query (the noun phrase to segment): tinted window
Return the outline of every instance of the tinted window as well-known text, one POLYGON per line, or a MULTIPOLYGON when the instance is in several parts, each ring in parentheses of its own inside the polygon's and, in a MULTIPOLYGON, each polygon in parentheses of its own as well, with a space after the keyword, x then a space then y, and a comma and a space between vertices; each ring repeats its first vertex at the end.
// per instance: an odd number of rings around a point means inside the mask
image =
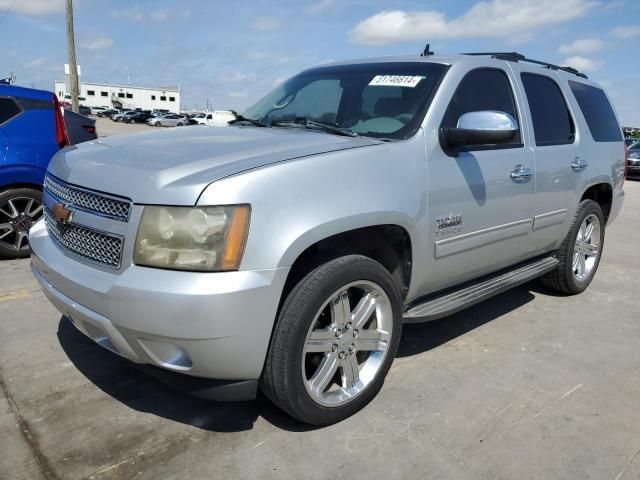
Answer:
POLYGON ((592 136, 596 142, 616 142, 622 140, 621 130, 611 106, 603 90, 592 86, 577 82, 569 81, 570 87, 576 99, 585 118, 592 136))
POLYGON ((534 74, 523 73, 521 77, 526 94, 532 118, 536 145, 552 145, 572 143, 575 135, 573 122, 568 110, 565 100, 559 87, 554 80, 545 76, 534 74))
POLYGON ((5 98, 0 98, 0 125, 5 123, 7 121, 19 114, 21 111, 17 104, 13 100, 5 98))
MULTIPOLYGON (((508 113, 517 121, 518 117, 513 94, 507 75, 503 71, 495 69, 478 69, 467 74, 460 83, 455 92, 447 109, 441 127, 450 128, 456 128, 461 115, 470 112, 491 110, 508 113)), ((509 144, 521 144, 519 130, 509 144)))

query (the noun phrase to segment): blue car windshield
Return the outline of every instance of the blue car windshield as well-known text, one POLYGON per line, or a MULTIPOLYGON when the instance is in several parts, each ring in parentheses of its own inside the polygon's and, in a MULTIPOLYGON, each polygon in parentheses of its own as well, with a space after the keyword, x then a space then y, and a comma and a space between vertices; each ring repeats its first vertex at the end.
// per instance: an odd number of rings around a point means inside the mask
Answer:
POLYGON ((281 125, 303 119, 345 129, 360 135, 379 138, 404 139, 413 135, 419 128, 433 96, 447 68, 444 64, 425 62, 389 62, 319 67, 305 71, 283 83, 257 103, 244 112, 244 117, 269 125, 281 125))

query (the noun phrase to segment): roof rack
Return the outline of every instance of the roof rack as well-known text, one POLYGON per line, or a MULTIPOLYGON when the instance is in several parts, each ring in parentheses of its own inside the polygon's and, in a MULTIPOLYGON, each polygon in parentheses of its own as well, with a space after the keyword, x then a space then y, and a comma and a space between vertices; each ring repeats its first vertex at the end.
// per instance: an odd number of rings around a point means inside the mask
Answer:
POLYGON ((469 52, 462 55, 481 56, 489 56, 493 58, 501 60, 517 62, 521 61, 544 66, 546 68, 553 70, 558 70, 570 73, 583 78, 588 79, 588 76, 572 67, 555 65, 547 62, 536 60, 528 58, 521 54, 516 52, 469 52))

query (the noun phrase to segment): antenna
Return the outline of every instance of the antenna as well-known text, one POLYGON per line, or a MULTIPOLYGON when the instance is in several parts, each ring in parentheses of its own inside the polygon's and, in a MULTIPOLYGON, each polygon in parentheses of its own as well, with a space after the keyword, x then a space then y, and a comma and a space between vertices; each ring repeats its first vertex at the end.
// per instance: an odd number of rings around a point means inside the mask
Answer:
POLYGON ((420 55, 421 57, 430 56, 434 55, 434 52, 430 50, 430 45, 431 44, 427 43, 423 51, 420 55))

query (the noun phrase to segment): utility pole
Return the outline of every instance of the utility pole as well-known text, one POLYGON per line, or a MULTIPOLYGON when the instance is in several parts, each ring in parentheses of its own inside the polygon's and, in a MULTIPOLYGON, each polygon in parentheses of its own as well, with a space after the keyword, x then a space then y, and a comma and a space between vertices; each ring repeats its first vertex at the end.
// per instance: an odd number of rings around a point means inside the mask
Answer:
POLYGON ((73 15, 73 9, 72 0, 66 0, 66 20, 67 42, 69 62, 70 84, 71 96, 72 110, 77 113, 79 112, 79 95, 78 72, 76 58, 74 32, 73 15))

